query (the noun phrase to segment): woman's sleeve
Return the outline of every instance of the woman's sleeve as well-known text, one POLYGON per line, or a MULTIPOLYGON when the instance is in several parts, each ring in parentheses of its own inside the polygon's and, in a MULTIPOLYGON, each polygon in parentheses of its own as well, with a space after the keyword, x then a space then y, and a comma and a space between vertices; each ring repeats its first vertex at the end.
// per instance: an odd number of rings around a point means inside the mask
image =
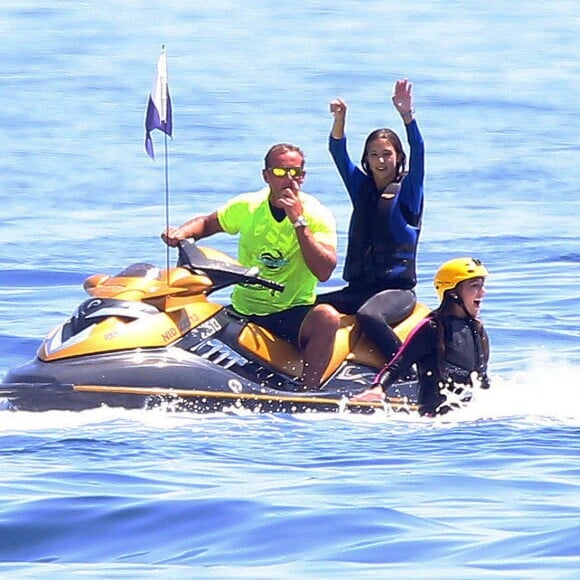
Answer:
POLYGON ((329 141, 329 151, 338 170, 342 180, 352 201, 355 202, 357 195, 360 190, 360 183, 365 174, 351 161, 347 149, 347 141, 346 137, 339 139, 335 139, 330 134, 329 141))
POLYGON ((437 343, 437 336, 436 329, 430 318, 425 318, 410 334, 393 358, 381 371, 374 382, 381 384, 385 391, 391 385, 404 375, 414 364, 428 355, 437 343))
POLYGON ((409 168, 409 172, 404 179, 405 182, 401 191, 402 196, 401 201, 414 216, 418 216, 422 213, 424 196, 423 189, 425 169, 425 151, 424 142, 416 121, 414 120, 405 126, 410 150, 409 168))

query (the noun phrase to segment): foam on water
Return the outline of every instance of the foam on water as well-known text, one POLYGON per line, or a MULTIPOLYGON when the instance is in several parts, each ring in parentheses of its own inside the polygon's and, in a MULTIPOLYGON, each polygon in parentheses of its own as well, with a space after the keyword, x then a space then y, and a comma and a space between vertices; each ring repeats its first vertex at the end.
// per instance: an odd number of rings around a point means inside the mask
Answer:
MULTIPOLYGON (((523 368, 510 375, 492 374, 492 388, 485 390, 474 388, 470 402, 462 404, 457 396, 458 408, 446 415, 434 418, 421 418, 416 413, 394 412, 388 409, 368 415, 352 413, 346 410, 339 413, 326 413, 312 412, 295 415, 302 421, 332 421, 341 420, 373 424, 406 423, 454 426, 477 421, 493 422, 508 419, 520 421, 527 424, 551 422, 574 426, 580 425, 580 370, 570 361, 563 359, 557 360, 542 349, 534 354, 528 361, 523 363, 523 368)), ((41 413, 10 411, 9 406, 5 405, 0 426, 0 432, 37 432, 50 431, 55 428, 72 431, 82 427, 95 427, 121 423, 139 425, 144 428, 165 430, 178 429, 229 417, 260 417, 259 413, 233 405, 224 413, 198 415, 186 412, 174 412, 172 407, 150 410, 129 410, 105 407, 81 411, 49 411, 41 413)))

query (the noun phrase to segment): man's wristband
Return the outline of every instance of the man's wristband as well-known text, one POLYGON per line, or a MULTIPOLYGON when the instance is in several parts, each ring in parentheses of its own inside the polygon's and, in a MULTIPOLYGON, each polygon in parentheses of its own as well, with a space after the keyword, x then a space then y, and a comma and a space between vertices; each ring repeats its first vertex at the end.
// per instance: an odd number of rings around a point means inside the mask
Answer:
POLYGON ((411 110, 404 113, 401 113, 401 118, 402 116, 403 121, 407 123, 412 121, 413 120, 414 112, 415 111, 411 110))

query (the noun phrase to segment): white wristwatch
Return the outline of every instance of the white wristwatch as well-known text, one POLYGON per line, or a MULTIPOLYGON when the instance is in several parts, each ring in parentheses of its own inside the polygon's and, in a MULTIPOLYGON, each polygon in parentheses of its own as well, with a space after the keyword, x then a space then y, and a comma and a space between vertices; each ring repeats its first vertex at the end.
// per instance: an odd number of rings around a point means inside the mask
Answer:
POLYGON ((304 216, 302 215, 300 215, 296 220, 293 225, 294 225, 294 228, 305 227, 309 226, 304 216))

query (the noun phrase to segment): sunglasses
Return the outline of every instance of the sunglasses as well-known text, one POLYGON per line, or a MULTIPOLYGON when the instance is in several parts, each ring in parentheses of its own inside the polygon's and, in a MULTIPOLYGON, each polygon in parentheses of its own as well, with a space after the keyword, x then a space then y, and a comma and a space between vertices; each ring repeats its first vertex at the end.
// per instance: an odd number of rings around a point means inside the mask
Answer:
POLYGON ((300 177, 303 173, 303 169, 300 167, 273 167, 268 169, 274 176, 280 178, 289 175, 292 177, 300 177))

